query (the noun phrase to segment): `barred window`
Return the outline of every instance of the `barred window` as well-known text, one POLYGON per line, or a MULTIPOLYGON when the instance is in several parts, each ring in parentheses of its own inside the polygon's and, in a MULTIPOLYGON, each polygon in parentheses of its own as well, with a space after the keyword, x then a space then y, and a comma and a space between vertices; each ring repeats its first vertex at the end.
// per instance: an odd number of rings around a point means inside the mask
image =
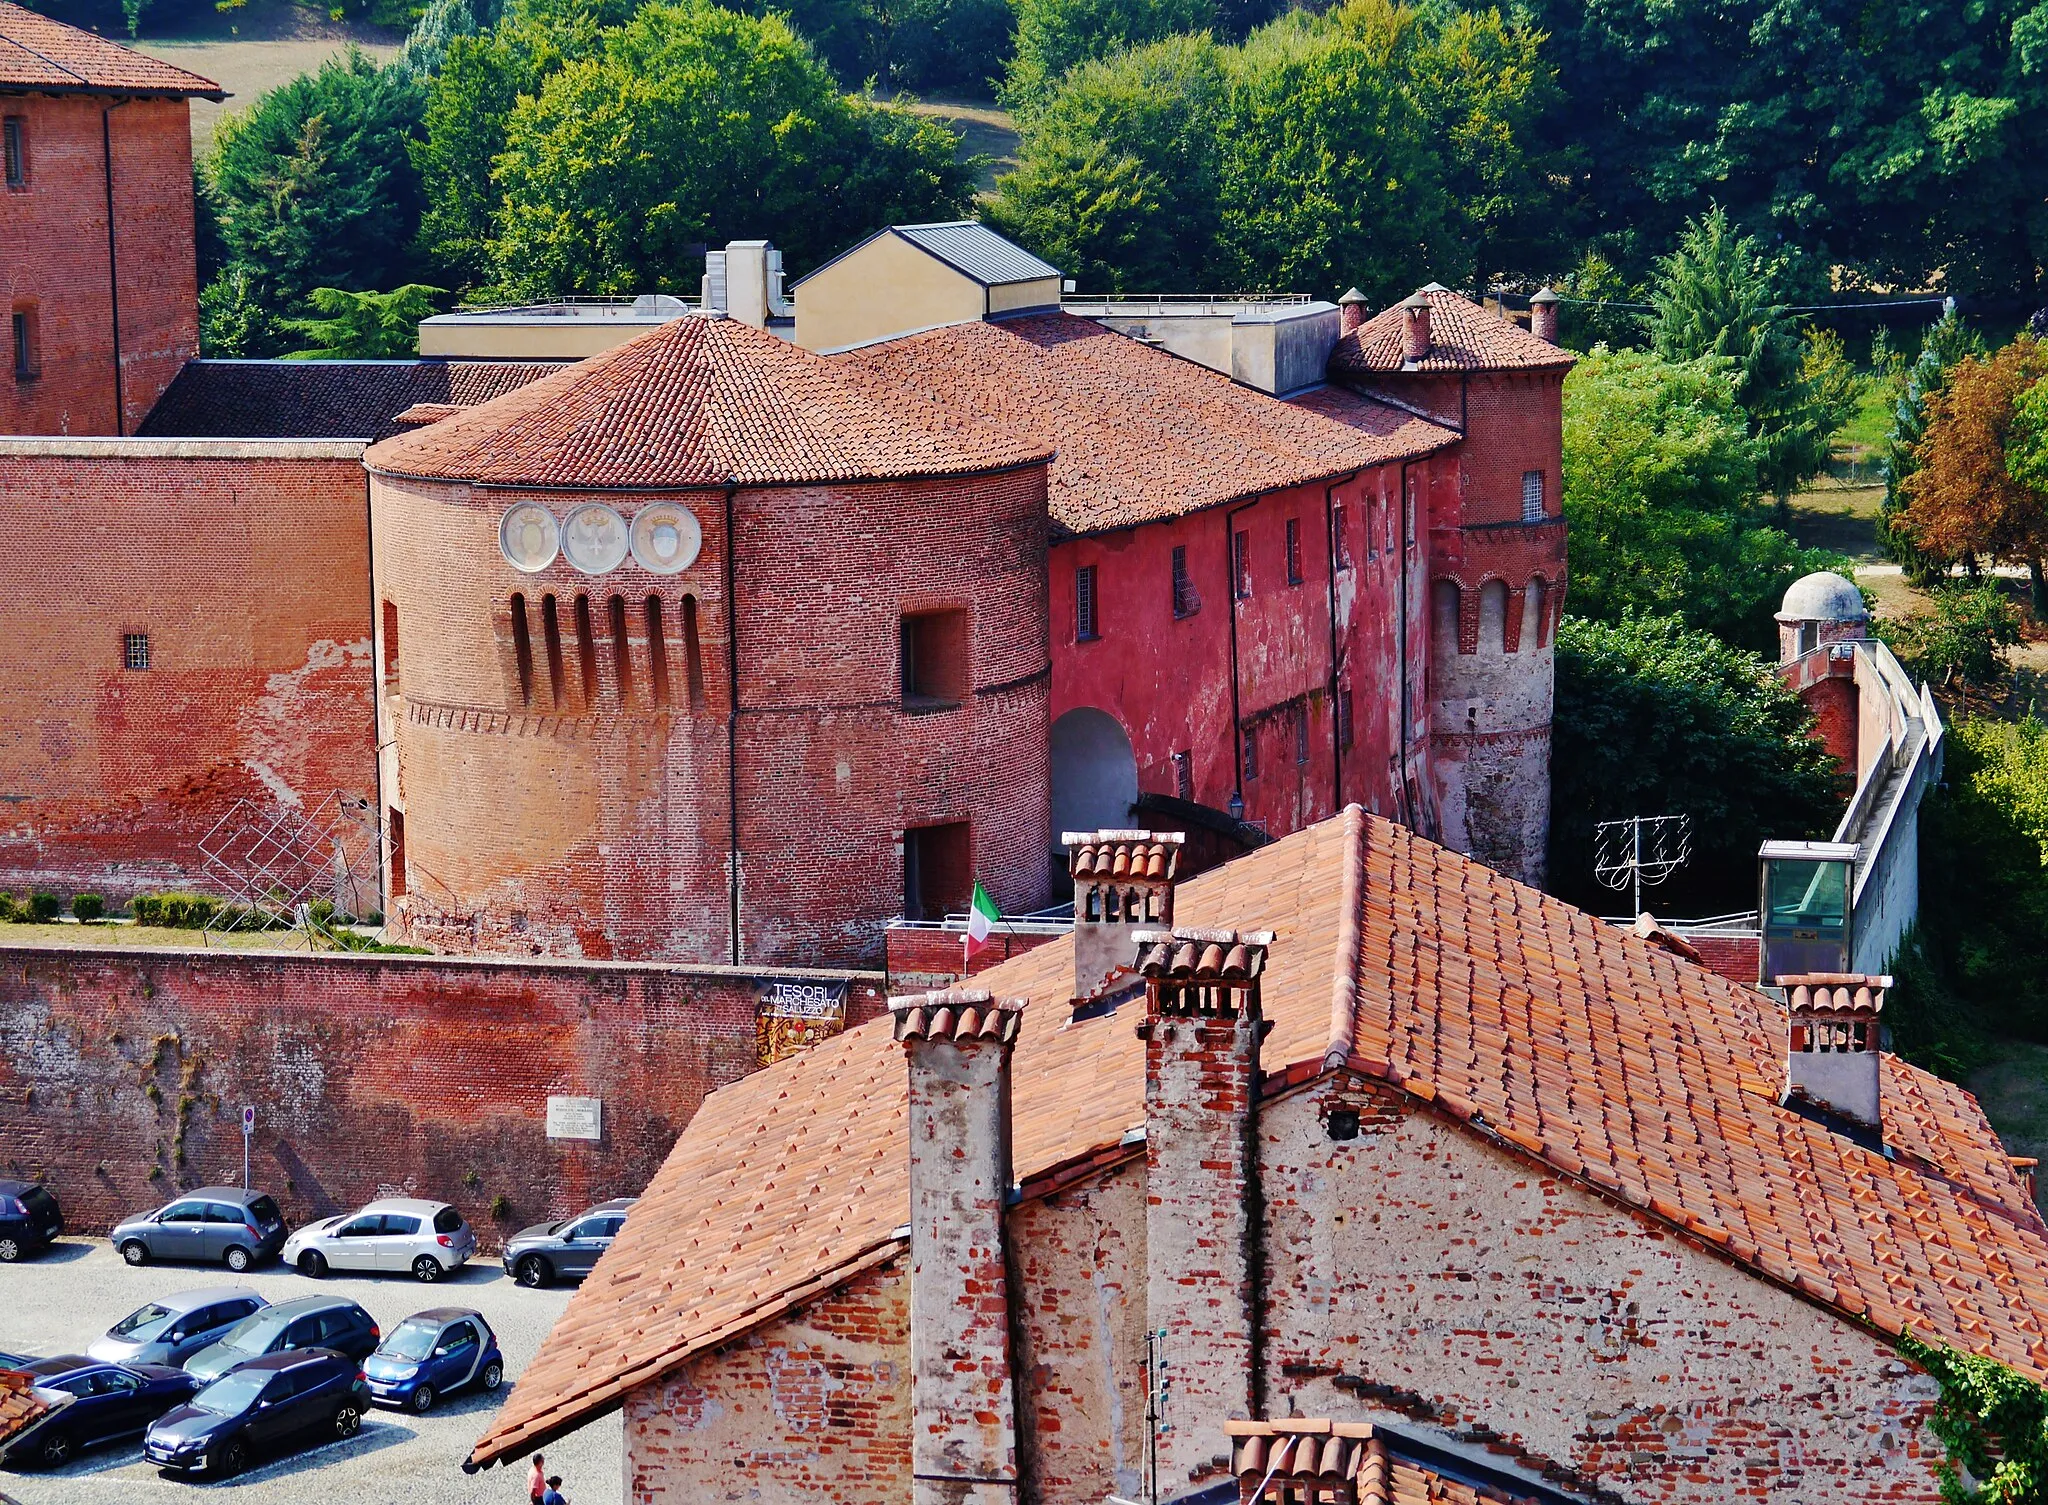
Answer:
POLYGON ((1171 556, 1171 574, 1173 615, 1177 618, 1184 618, 1199 612, 1200 601, 1188 571, 1185 546, 1174 546, 1171 556))
POLYGON ((13 116, 4 119, 4 166, 5 184, 9 189, 25 188, 27 175, 26 122, 23 117, 13 116))
POLYGON ((32 309, 17 309, 12 312, 11 327, 12 358, 16 380, 30 380, 39 374, 39 358, 36 315, 32 309))
POLYGON ((1336 728, 1340 747, 1349 748, 1353 744, 1352 693, 1348 687, 1339 687, 1335 702, 1336 728))
POLYGON ((1545 514, 1545 473, 1539 469, 1525 471, 1522 482, 1522 521, 1527 522, 1540 522, 1545 514))
POLYGON ((1091 565, 1076 568, 1074 578, 1075 612, 1075 640, 1083 642, 1096 640, 1099 636, 1096 583, 1098 567, 1091 565))
POLYGON ((1304 707, 1297 709, 1294 719, 1295 741, 1295 759, 1298 766, 1305 766, 1309 760, 1309 729, 1307 709, 1304 707))
POLYGON ((1287 579, 1290 585, 1302 584, 1304 578, 1301 549, 1300 522, 1295 518, 1286 519, 1285 530, 1285 544, 1287 579))
POLYGON ((1242 733, 1242 778, 1247 781, 1256 779, 1258 772, 1256 733, 1254 728, 1247 728, 1242 733))
POLYGON ((1172 763, 1174 772, 1176 796, 1181 799, 1191 801, 1194 797, 1191 750, 1182 750, 1172 753, 1172 763))
POLYGON ((1233 590, 1238 599, 1248 599, 1252 593, 1249 534, 1243 530, 1233 533, 1232 552, 1233 590))
POLYGON ((150 639, 147 633, 137 632, 123 634, 123 665, 125 670, 134 671, 148 670, 151 665, 150 639))
POLYGON ((1344 504, 1333 505, 1331 517, 1332 535, 1332 553, 1334 568, 1339 571, 1350 570, 1351 564, 1346 533, 1346 510, 1344 504))

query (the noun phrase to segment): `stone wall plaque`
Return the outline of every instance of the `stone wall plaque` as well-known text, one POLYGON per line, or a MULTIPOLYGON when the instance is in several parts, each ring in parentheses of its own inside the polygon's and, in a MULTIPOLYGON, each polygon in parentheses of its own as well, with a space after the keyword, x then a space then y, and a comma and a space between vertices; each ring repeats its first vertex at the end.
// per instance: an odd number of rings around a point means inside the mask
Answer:
POLYGON ((551 1140, 559 1139, 597 1141, 602 1139, 602 1099, 591 1097, 551 1096, 547 1098, 546 1137, 551 1140))

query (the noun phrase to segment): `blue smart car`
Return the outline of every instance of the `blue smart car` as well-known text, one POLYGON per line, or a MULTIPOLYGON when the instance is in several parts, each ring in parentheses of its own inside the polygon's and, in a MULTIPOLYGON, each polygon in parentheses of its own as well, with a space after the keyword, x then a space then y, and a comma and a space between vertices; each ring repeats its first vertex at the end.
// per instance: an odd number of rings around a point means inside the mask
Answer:
POLYGON ((478 1311, 459 1308, 435 1308, 418 1313, 400 1322, 363 1366, 375 1402, 424 1414, 443 1396, 467 1386, 488 1392, 496 1389, 503 1378, 503 1361, 494 1334, 478 1311))

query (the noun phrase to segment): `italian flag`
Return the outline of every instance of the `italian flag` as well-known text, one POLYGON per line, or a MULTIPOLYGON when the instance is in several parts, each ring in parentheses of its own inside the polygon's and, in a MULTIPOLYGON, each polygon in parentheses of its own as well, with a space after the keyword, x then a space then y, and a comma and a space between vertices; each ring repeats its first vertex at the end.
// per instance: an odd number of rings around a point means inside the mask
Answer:
POLYGON ((995 922, 1000 919, 1000 911, 977 878, 967 916, 966 954, 970 957, 989 942, 995 922))

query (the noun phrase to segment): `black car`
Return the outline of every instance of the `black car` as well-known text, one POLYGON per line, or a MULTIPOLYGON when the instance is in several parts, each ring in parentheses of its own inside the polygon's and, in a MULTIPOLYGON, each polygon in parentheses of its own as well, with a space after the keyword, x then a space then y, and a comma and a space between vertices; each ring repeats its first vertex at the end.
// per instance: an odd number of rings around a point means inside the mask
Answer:
POLYGON ((249 1361, 199 1391, 191 1400, 164 1415, 148 1429, 143 1456, 164 1469, 222 1477, 238 1474, 256 1453, 274 1451, 284 1444, 307 1445, 354 1436, 370 1403, 370 1390, 353 1359, 336 1352, 316 1349, 274 1353, 249 1361))
POLYGON ((12 1262, 55 1241, 63 1231, 62 1214, 56 1197, 39 1183, 0 1178, 0 1263, 12 1262))
POLYGON ((142 1432, 160 1415, 190 1398, 198 1387, 184 1372, 162 1365, 103 1363, 77 1354, 30 1361, 19 1368, 33 1379, 35 1396, 49 1408, 29 1417, 27 1424, 0 1440, 0 1452, 9 1462, 59 1466, 72 1460, 82 1448, 142 1432))
POLYGON ((591 1208, 575 1218, 527 1227, 506 1240, 502 1257, 504 1270, 525 1287, 544 1287, 559 1277, 579 1278, 588 1275, 613 1242, 637 1198, 613 1199, 591 1208))
POLYGON ((359 1364, 375 1351, 382 1339, 381 1329, 358 1303, 340 1296, 306 1296, 260 1309, 228 1330, 220 1340, 190 1356, 183 1368, 203 1385, 256 1357, 312 1348, 336 1350, 359 1364))

